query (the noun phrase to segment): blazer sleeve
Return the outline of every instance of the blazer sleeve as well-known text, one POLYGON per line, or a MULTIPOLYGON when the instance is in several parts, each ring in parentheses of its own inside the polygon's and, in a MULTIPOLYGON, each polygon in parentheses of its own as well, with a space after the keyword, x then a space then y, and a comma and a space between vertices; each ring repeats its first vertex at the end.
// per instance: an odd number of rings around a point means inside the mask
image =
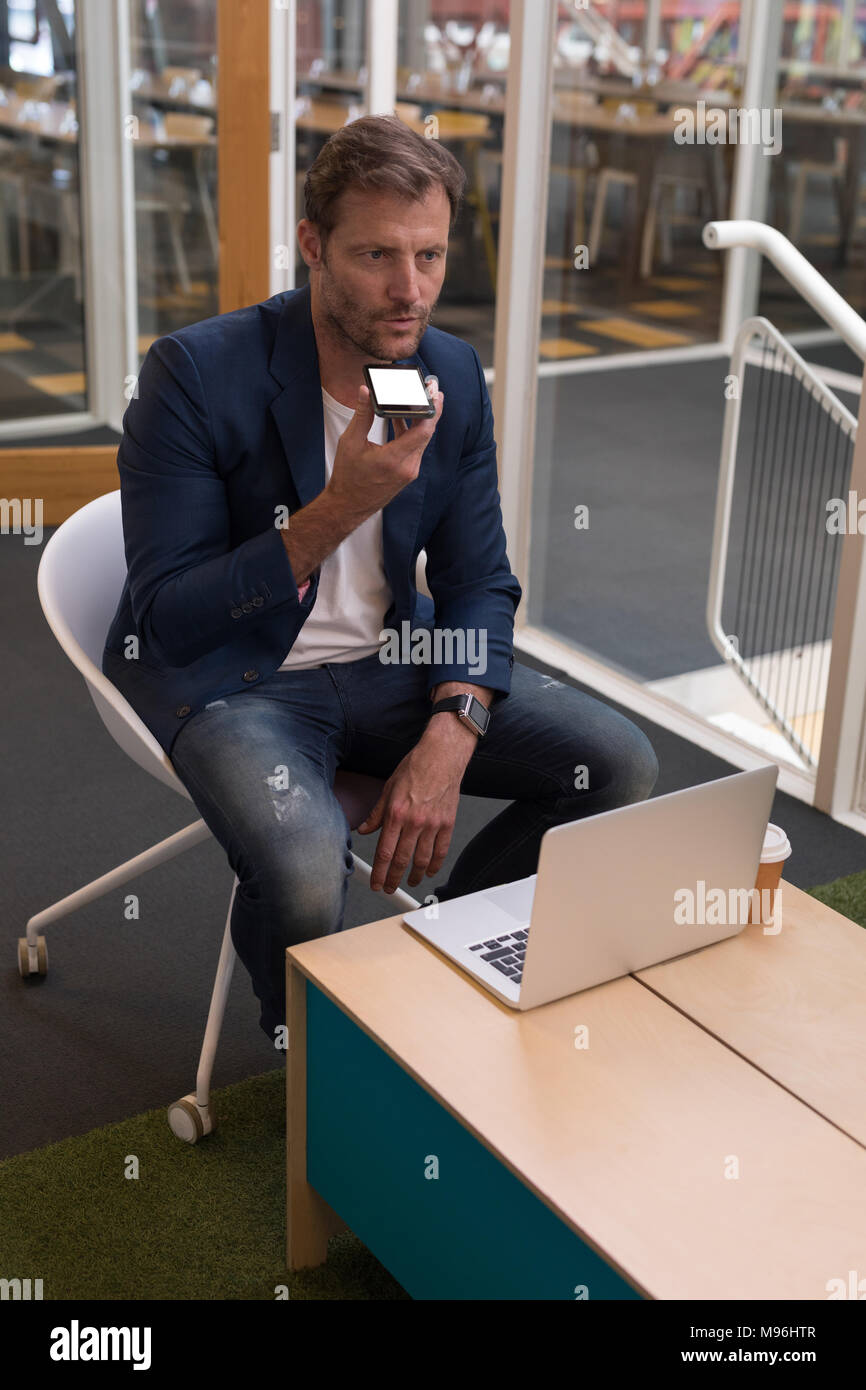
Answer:
POLYGON ((501 513, 492 408, 478 353, 472 348, 478 397, 467 439, 457 470, 456 485, 448 504, 426 544, 426 579, 434 603, 436 627, 444 633, 452 632, 463 641, 441 642, 443 660, 432 662, 427 692, 442 681, 459 680, 494 690, 494 702, 509 693, 513 663, 513 620, 523 592, 509 565, 501 513))
POLYGON ((123 416, 123 435, 118 452, 123 527, 131 607, 139 635, 163 665, 183 667, 227 643, 276 610, 295 607, 301 629, 318 583, 303 608, 279 527, 274 526, 232 548, 229 509, 225 486, 216 469, 216 452, 206 398, 196 365, 182 341, 169 335, 154 341, 143 362, 136 389, 123 416))

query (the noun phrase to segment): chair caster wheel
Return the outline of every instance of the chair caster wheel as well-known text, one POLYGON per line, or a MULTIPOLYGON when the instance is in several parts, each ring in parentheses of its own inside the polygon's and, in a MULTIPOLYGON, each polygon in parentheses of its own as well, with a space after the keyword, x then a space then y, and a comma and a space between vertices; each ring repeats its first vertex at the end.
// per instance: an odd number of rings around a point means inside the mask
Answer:
POLYGON ((209 1107, 203 1113, 198 1105, 194 1094, 190 1094, 174 1103, 168 1108, 167 1115, 170 1128, 177 1137, 188 1143, 193 1144, 216 1128, 216 1119, 209 1107))
POLYGON ((26 936, 18 939, 18 963, 19 973, 23 979, 35 974, 46 976, 48 967, 47 946, 44 936, 38 935, 35 953, 35 962, 32 958, 26 936))

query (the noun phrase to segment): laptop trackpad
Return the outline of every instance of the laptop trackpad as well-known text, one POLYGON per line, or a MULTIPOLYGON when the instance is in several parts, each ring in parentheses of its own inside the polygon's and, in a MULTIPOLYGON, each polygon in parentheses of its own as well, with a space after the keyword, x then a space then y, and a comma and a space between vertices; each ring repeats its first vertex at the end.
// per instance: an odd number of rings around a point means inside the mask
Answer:
POLYGON ((485 896, 501 910, 522 924, 528 924, 530 920, 537 879, 537 875, 533 875, 526 879, 486 890, 485 896))

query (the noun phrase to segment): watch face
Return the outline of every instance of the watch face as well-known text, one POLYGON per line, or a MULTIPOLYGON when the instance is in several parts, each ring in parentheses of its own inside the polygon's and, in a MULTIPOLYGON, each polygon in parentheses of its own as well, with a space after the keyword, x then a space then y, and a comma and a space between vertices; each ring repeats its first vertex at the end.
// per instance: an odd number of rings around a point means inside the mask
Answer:
POLYGON ((467 710, 467 714, 479 729, 482 734, 486 732, 490 719, 490 714, 481 701, 473 696, 467 710))

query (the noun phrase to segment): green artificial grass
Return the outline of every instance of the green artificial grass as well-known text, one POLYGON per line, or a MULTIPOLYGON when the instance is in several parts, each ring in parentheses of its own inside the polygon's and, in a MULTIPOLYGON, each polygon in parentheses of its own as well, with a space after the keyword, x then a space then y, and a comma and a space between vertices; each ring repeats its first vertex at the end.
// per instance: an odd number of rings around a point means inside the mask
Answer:
MULTIPOLYGON (((285 1267, 285 1073, 277 1069, 213 1093, 218 1130, 196 1145, 187 1145, 172 1135, 162 1108, 0 1162, 0 1273, 43 1280, 44 1300, 275 1300, 287 1286, 290 1300, 408 1300, 408 1295, 358 1239, 346 1231, 330 1239, 326 1265, 290 1274, 285 1267), (132 1155, 138 1160, 138 1178, 125 1177, 132 1155)), ((866 927, 866 871, 808 890, 812 896, 866 927)))
POLYGON ((326 1265, 290 1274, 285 1264, 285 1072, 279 1069, 211 1093, 218 1129, 194 1146, 177 1139, 169 1129, 165 1109, 156 1110, 0 1162, 0 1273, 43 1280, 43 1300, 275 1300, 282 1285, 292 1300, 408 1299, 408 1295, 358 1239, 346 1231, 330 1239, 326 1265), (125 1177, 130 1155, 138 1159, 139 1178, 125 1177))
POLYGON ((808 890, 809 894, 831 908, 866 928, 866 870, 855 874, 838 879, 828 884, 815 886, 808 890))

